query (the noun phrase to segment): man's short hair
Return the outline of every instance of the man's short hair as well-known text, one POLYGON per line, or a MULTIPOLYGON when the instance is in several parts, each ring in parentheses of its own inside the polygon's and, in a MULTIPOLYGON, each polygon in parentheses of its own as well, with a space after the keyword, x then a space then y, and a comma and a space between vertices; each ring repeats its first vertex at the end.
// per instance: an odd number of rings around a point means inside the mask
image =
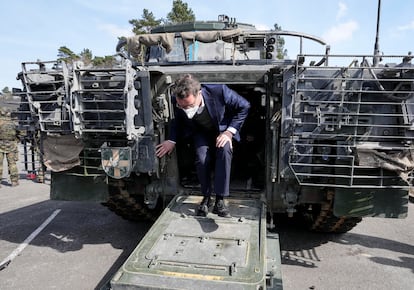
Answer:
POLYGON ((191 74, 187 74, 182 76, 175 81, 175 86, 173 90, 173 94, 177 97, 181 99, 185 98, 191 94, 195 96, 197 96, 198 92, 201 90, 201 86, 199 81, 193 76, 191 74))

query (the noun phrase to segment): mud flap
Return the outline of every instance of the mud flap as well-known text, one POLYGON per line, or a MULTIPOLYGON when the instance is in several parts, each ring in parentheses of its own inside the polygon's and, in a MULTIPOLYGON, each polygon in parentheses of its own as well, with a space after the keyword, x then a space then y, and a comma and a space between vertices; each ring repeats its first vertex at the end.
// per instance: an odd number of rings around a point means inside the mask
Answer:
POLYGON ((51 172, 51 181, 50 198, 53 200, 84 201, 104 202, 108 200, 108 187, 103 176, 85 176, 67 173, 68 172, 51 172))
POLYGON ((338 217, 346 216, 353 217, 369 217, 396 218, 404 218, 407 216, 408 208, 408 191, 403 189, 388 188, 378 189, 351 189, 339 188, 335 190, 334 211, 334 215, 338 217))

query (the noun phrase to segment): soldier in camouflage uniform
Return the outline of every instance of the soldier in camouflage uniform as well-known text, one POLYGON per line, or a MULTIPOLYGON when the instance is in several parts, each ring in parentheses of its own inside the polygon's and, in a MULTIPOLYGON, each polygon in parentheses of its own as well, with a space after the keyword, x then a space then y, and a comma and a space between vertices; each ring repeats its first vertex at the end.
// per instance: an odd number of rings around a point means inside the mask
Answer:
POLYGON ((3 109, 0 109, 0 178, 2 178, 3 170, 3 162, 4 156, 6 156, 11 183, 11 186, 17 186, 19 183, 19 176, 16 162, 18 161, 18 141, 17 134, 16 125, 11 116, 11 113, 3 109))

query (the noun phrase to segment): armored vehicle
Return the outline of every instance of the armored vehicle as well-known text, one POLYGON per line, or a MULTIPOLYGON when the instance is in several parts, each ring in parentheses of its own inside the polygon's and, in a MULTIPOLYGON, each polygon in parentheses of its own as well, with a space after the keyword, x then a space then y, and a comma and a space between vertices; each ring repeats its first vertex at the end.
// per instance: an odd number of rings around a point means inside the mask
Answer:
POLYGON ((51 172, 51 199, 99 201, 116 213, 130 220, 156 219, 160 217, 111 283, 115 290, 129 287, 189 289, 195 280, 202 289, 221 289, 233 284, 235 289, 269 289, 281 287, 277 235, 266 230, 266 224, 271 227, 276 214, 299 215, 311 230, 326 232, 347 232, 366 216, 401 218, 407 215, 408 190, 412 183, 414 126, 413 88, 414 70, 411 64, 411 56, 389 56, 369 55, 335 56, 322 39, 307 34, 287 31, 260 31, 251 25, 239 23, 223 15, 217 21, 187 23, 154 28, 151 33, 123 39, 117 45, 117 60, 112 67, 95 67, 78 61, 24 62, 19 76, 23 84, 22 123, 35 129, 43 163, 51 172), (241 142, 234 142, 230 206, 233 218, 224 220, 212 215, 206 218, 194 217, 194 210, 200 201, 199 186, 195 177, 191 143, 179 143, 172 155, 158 159, 155 155, 155 146, 168 137, 170 121, 174 118, 171 100, 174 79, 189 72, 206 84, 225 84, 248 100, 251 106, 248 117, 241 131, 241 142), (295 59, 277 59, 279 37, 291 37, 300 39, 299 53, 295 59), (305 55, 302 45, 304 41, 315 42, 321 46, 321 54, 305 55))

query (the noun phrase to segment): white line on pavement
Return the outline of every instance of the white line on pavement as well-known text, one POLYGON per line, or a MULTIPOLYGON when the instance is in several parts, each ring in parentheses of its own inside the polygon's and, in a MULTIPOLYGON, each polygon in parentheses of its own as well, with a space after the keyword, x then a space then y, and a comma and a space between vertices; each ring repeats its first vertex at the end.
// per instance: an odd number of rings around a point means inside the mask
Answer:
POLYGON ((61 210, 62 209, 57 209, 33 232, 14 250, 11 254, 0 263, 0 270, 1 270, 8 266, 15 257, 19 255, 32 240, 57 216, 61 210))

